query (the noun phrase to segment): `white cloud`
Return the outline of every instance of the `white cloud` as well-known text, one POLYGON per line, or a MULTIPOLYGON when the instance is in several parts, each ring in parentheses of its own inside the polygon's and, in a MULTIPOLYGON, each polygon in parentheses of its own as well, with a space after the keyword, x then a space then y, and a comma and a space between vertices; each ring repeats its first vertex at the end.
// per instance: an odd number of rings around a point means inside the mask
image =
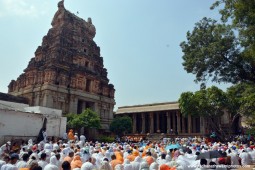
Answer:
POLYGON ((33 0, 0 0, 0 17, 9 16, 17 16, 24 17, 22 16, 29 17, 37 17, 43 15, 47 13, 48 8, 47 6, 49 5, 48 2, 37 1, 33 0))

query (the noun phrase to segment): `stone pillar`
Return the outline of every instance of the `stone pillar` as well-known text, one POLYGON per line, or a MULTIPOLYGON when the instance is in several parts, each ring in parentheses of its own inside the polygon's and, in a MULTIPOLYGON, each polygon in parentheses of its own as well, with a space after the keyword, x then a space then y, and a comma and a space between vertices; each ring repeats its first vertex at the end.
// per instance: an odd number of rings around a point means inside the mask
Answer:
POLYGON ((191 118, 192 120, 190 113, 188 116, 188 133, 191 134, 192 133, 192 129, 191 118))
POLYGON ((87 106, 87 104, 84 100, 82 103, 82 113, 84 111, 87 106))
POLYGON ((159 113, 160 112, 156 113, 157 123, 157 129, 156 129, 158 133, 158 130, 160 130, 160 128, 159 124, 160 126, 159 121, 159 113))
POLYGON ((194 117, 193 116, 192 121, 193 133, 196 133, 196 118, 194 117))
POLYGON ((178 111, 176 112, 177 116, 177 131, 179 135, 181 131, 180 115, 180 112, 178 111))
POLYGON ((167 120, 167 133, 170 133, 171 125, 171 121, 170 117, 170 115, 171 117, 170 112, 166 112, 167 120))
POLYGON ((77 113, 77 109, 78 101, 77 97, 73 95, 71 95, 69 105, 69 113, 77 113))
POLYGON ((185 119, 184 115, 180 115, 182 116, 182 121, 181 119, 182 123, 182 133, 186 133, 185 120, 185 119))
POLYGON ((145 113, 142 113, 142 134, 145 134, 145 113))
POLYGON ((154 115, 152 111, 150 114, 150 133, 154 133, 154 115))
MULTIPOLYGON (((95 103, 94 104, 94 111, 98 113, 100 115, 99 103, 97 102, 95 103)), ((110 108, 110 110, 111 110, 111 109, 110 108)))
POLYGON ((53 99, 51 95, 47 92, 45 92, 43 96, 43 107, 52 107, 53 103, 53 99))
POLYGON ((205 134, 205 130, 204 117, 200 117, 200 132, 203 136, 205 134))
POLYGON ((137 132, 136 127, 137 116, 134 112, 132 116, 133 116, 133 123, 132 121, 133 125, 133 133, 136 133, 137 132))
POLYGON ((114 105, 112 104, 110 104, 109 118, 111 120, 113 120, 113 111, 114 105))
POLYGON ((36 93, 35 98, 36 96, 35 101, 35 106, 39 106, 40 104, 40 93, 36 93))
POLYGON ((175 134, 176 130, 176 113, 174 112, 172 113, 173 123, 173 131, 175 134))

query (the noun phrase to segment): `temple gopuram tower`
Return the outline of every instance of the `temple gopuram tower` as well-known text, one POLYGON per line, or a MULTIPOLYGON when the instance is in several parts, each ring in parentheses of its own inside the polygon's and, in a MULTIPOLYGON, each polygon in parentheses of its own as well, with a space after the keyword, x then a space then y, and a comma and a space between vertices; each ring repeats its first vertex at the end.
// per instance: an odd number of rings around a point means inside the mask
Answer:
POLYGON ((81 113, 84 109, 89 108, 97 112, 100 116, 102 129, 108 130, 110 121, 113 119, 113 108, 115 104, 114 96, 115 90, 113 85, 109 84, 109 80, 107 77, 107 71, 103 64, 103 59, 100 54, 100 47, 94 42, 93 38, 95 37, 96 31, 95 27, 92 23, 91 17, 86 21, 65 9, 63 0, 58 3, 58 10, 55 14, 51 24, 53 26, 49 30, 46 36, 43 37, 42 44, 35 50, 35 55, 30 61, 27 67, 21 75, 16 80, 12 80, 8 86, 9 90, 8 93, 17 96, 21 96, 27 98, 31 106, 41 106, 63 110, 64 115, 66 113, 81 113))

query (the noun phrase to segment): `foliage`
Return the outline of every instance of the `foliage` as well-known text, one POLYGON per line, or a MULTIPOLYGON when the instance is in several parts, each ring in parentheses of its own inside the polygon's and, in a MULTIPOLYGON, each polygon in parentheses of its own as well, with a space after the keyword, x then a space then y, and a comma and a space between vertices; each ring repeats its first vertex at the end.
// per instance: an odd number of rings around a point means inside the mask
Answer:
POLYGON ((255 136, 255 128, 254 127, 246 129, 245 134, 253 136, 255 136))
POLYGON ((83 127, 88 128, 100 128, 100 119, 97 113, 93 111, 90 109, 86 109, 80 114, 76 114, 70 113, 66 115, 67 117, 67 124, 68 128, 70 128, 79 129, 83 127))
POLYGON ((227 94, 229 102, 228 106, 228 110, 236 114, 240 114, 246 117, 248 122, 246 123, 250 125, 255 125, 254 123, 253 123, 255 119, 255 89, 253 84, 241 83, 236 85, 235 85, 227 89, 227 94))
MULTIPOLYGON (((201 21, 197 22, 193 30, 187 32, 187 40, 182 42, 180 45, 184 54, 182 56, 184 61, 183 64, 185 70, 189 73, 196 75, 195 82, 201 83, 201 87, 205 87, 205 83, 209 80, 219 83, 222 82, 233 83, 234 85, 227 90, 226 94, 228 103, 226 108, 232 115, 239 114, 246 117, 246 123, 251 126, 255 126, 254 122, 255 118, 255 46, 255 0, 218 0, 212 5, 211 9, 219 8, 221 19, 217 21, 213 19, 204 17, 201 21)), ((201 91, 195 93, 200 93, 200 98, 196 99, 196 94, 183 94, 180 99, 182 110, 185 112, 196 110, 195 114, 204 112, 203 108, 209 108, 201 89, 201 91), (184 99, 184 95, 188 95, 189 98, 184 99), (195 103, 196 107, 192 106, 191 102, 195 103), (199 104, 204 101, 203 105, 199 104)), ((211 108, 207 111, 211 112, 211 108)))
POLYGON ((234 118, 234 115, 238 114, 242 115, 245 119, 245 123, 251 128, 255 127, 255 89, 253 84, 239 83, 228 88, 226 93, 214 86, 210 88, 200 90, 193 93, 191 92, 186 92, 182 93, 179 99, 179 106, 181 111, 185 116, 189 115, 209 117, 216 117, 222 115, 224 110, 227 110, 234 118))
POLYGON ((227 97, 225 93, 220 89, 214 86, 211 87, 206 89, 202 89, 194 93, 190 92, 186 92, 182 93, 179 99, 179 106, 182 113, 187 116, 189 114, 196 116, 208 116, 213 117, 222 115, 225 112, 223 112, 227 105, 227 97))
POLYGON ((110 136, 99 136, 98 141, 100 142, 104 142, 111 143, 115 141, 115 138, 110 136))
POLYGON ((209 79, 215 82, 228 82, 236 84, 242 82, 255 83, 255 5, 254 0, 220 0, 213 4, 212 9, 219 7, 223 7, 220 11, 221 16, 221 21, 217 21, 209 18, 204 18, 196 24, 192 32, 187 32, 187 41, 182 42, 180 45, 184 54, 183 57, 184 62, 183 63, 184 69, 189 73, 196 74, 196 80, 194 81, 204 84, 209 79))
POLYGON ((114 118, 110 125, 110 131, 115 133, 116 134, 121 136, 125 133, 130 133, 132 128, 132 120, 131 118, 127 116, 122 116, 124 117, 118 117, 114 118))

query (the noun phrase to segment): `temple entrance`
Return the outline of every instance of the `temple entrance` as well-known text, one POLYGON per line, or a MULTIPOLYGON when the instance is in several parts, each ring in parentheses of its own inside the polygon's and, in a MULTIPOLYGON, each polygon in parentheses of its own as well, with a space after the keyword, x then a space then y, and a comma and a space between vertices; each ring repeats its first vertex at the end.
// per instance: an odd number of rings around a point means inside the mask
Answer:
POLYGON ((90 108, 92 110, 94 110, 94 104, 96 103, 93 102, 81 100, 78 100, 77 110, 77 114, 81 114, 85 109, 90 108))

